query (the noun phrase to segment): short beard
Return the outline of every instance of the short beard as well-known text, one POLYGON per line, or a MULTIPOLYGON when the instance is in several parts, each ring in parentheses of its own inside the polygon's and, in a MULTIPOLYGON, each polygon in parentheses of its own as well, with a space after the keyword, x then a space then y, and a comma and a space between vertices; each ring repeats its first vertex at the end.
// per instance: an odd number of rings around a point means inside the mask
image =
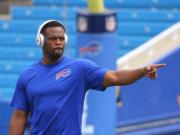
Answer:
POLYGON ((57 61, 62 55, 63 54, 57 54, 59 55, 55 54, 57 55, 50 54, 49 53, 48 58, 53 61, 57 61))
POLYGON ((43 49, 44 55, 46 57, 52 61, 56 61, 59 60, 59 57, 60 59, 63 54, 64 50, 63 49, 62 53, 58 54, 57 53, 49 52, 45 49, 43 49))

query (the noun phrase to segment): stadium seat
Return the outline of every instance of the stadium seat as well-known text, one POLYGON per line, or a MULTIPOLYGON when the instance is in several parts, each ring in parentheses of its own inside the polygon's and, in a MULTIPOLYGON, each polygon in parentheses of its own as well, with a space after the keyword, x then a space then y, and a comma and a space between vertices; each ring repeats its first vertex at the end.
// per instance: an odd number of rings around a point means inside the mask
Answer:
POLYGON ((83 7, 87 6, 87 0, 80 0, 76 1, 72 0, 64 1, 66 0, 45 0, 47 1, 41 0, 32 0, 34 5, 44 5, 45 6, 54 5, 58 6, 56 5, 64 6, 62 5, 74 6, 83 7))
POLYGON ((25 48, 19 47, 13 47, 9 48, 5 47, 0 47, 0 53, 1 51, 0 56, 1 60, 6 59, 11 60, 16 59, 16 60, 20 59, 29 60, 39 59, 41 56, 41 50, 33 47, 31 48, 29 47, 28 49, 24 47, 25 48))
POLYGON ((162 23, 167 22, 165 23, 170 22, 176 22, 180 20, 180 12, 175 10, 166 10, 168 9, 164 10, 156 10, 150 9, 152 10, 146 9, 118 9, 116 10, 117 12, 118 20, 124 21, 137 22, 164 22, 162 23))
POLYGON ((118 31, 117 33, 121 35, 135 35, 135 36, 139 35, 146 36, 144 35, 149 35, 154 36, 170 26, 173 23, 149 23, 137 22, 133 22, 133 24, 130 22, 119 22, 118 25, 118 31))
POLYGON ((118 49, 119 47, 119 52, 121 52, 123 50, 128 50, 126 51, 130 50, 129 51, 136 48, 137 47, 147 41, 152 37, 150 36, 120 36, 119 39, 119 44, 118 49))
MULTIPOLYGON (((43 19, 45 20, 31 20, 29 19, 24 21, 23 19, 19 19, 17 20, 9 21, 5 20, 1 20, 0 23, 0 33, 11 33, 9 32, 14 33, 24 33, 22 34, 26 33, 30 34, 31 33, 36 34, 37 31, 39 26, 45 21, 47 20, 43 19)), ((70 21, 62 21, 62 23, 60 19, 60 22, 66 26, 68 34, 69 33, 74 34, 76 30, 75 23, 76 22, 70 21)))
POLYGON ((1 79, 0 84, 0 88, 11 87, 15 87, 16 82, 18 77, 18 74, 10 74, 2 73, 4 74, 0 74, 0 81, 1 79))
POLYGON ((77 9, 75 8, 70 8, 64 9, 63 7, 59 7, 51 6, 53 7, 45 6, 46 7, 42 6, 12 6, 10 10, 10 12, 13 20, 14 19, 37 19, 35 20, 42 19, 49 19, 66 20, 70 20, 75 19, 76 15, 75 13, 77 9))
MULTIPOLYGON (((158 1, 152 0, 140 0, 137 2, 133 0, 114 0, 108 1, 110 0, 104 0, 107 7, 112 7, 129 8, 134 8, 132 7, 141 8, 149 8, 153 7, 162 8, 169 8, 180 7, 180 4, 178 0, 172 0, 174 1, 168 0, 162 0, 158 1)), ((45 0, 47 1, 41 0, 33 0, 33 4, 36 5, 41 5, 45 6, 52 5, 60 6, 65 5, 71 6, 86 7, 87 5, 87 0, 80 0, 76 1, 72 0, 64 1, 66 0, 45 0)))
MULTIPOLYGON (((6 87, 0 88, 0 103, 1 101, 5 101, 9 102, 12 98, 14 91, 15 87, 15 83, 12 87, 6 87)), ((12 80, 15 82, 16 82, 16 79, 12 80)), ((5 112, 8 110, 4 109, 5 112)))
POLYGON ((0 32, 3 33, 1 32, 6 33, 11 33, 9 32, 14 33, 35 33, 37 31, 38 27, 39 24, 40 26, 40 21, 36 21, 30 20, 32 21, 14 20, 16 21, 0 21, 0 32))
POLYGON ((37 60, 25 60, 27 61, 23 60, 13 60, 15 59, 11 60, 5 59, 6 60, 1 60, 0 67, 0 73, 17 73, 17 74, 21 72, 27 67, 35 62, 37 60))
POLYGON ((16 47, 14 46, 21 47, 26 46, 26 47, 30 46, 29 47, 35 46, 35 36, 37 35, 33 34, 26 34, 20 33, 22 34, 14 33, 0 33, 0 37, 1 45, 0 44, 1 48, 3 45, 4 47, 11 46, 16 47))
POLYGON ((160 8, 177 8, 177 10, 180 6, 180 4, 179 0, 172 0, 174 1, 170 0, 138 0, 138 2, 134 0, 114 0, 108 1, 110 0, 105 0, 105 2, 106 6, 110 7, 127 8, 153 8, 151 7, 160 8))

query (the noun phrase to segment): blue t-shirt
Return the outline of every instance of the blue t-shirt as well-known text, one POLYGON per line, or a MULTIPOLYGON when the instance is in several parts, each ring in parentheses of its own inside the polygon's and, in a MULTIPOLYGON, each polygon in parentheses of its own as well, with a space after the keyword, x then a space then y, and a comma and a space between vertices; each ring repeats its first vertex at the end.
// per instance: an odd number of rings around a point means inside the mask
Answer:
POLYGON ((26 111, 30 112, 28 121, 30 125, 31 129, 31 135, 81 135, 81 126, 83 107, 85 94, 88 89, 93 89, 104 90, 103 86, 102 88, 104 76, 107 70, 98 66, 94 63, 88 60, 80 59, 74 59, 63 56, 58 62, 54 64, 44 65, 40 61, 31 66, 22 73, 18 79, 13 99, 12 98, 11 106, 17 109, 26 111))

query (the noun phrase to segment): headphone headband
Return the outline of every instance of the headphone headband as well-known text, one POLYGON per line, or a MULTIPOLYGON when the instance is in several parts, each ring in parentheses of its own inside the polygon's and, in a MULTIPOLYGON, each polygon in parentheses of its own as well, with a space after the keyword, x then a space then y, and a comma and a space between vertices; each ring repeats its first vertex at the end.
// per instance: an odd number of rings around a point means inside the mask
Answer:
POLYGON ((63 24, 56 20, 48 20, 44 22, 43 22, 38 29, 36 39, 36 44, 40 46, 41 47, 45 46, 44 45, 44 36, 41 32, 41 31, 45 25, 49 23, 54 21, 58 23, 63 26, 63 27, 65 31, 65 35, 64 33, 65 38, 65 42, 66 44, 68 40, 68 36, 67 35, 65 26, 63 24))

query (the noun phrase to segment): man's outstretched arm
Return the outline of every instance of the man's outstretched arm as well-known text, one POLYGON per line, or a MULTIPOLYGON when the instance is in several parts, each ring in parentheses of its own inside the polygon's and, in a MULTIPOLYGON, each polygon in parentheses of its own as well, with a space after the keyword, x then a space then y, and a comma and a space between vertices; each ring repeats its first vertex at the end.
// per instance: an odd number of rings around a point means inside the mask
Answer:
POLYGON ((24 135, 25 128, 27 123, 28 116, 28 112, 23 111, 19 110, 15 110, 12 115, 10 122, 8 131, 8 135, 24 135))
POLYGON ((109 71, 105 74, 104 83, 103 81, 103 86, 104 88, 110 86, 115 86, 126 85, 134 82, 145 76, 150 77, 148 78, 153 79, 157 78, 157 70, 162 67, 164 67, 167 65, 165 64, 151 64, 153 65, 149 65, 142 68, 130 70, 111 71, 109 71))

